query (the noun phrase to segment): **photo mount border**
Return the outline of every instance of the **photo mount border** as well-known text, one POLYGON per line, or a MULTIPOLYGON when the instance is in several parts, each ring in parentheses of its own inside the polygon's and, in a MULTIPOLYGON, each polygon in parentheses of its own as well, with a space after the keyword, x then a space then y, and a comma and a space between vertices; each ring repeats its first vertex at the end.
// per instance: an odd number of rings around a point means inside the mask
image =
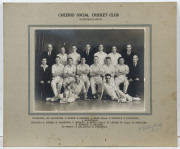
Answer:
POLYGON ((130 24, 132 25, 126 24, 128 25, 125 24, 121 25, 28 25, 28 115, 152 115, 152 24, 130 24), (32 27, 149 27, 150 29, 150 112, 148 113, 84 113, 79 112, 77 113, 58 113, 31 113, 30 110, 30 28, 32 27))

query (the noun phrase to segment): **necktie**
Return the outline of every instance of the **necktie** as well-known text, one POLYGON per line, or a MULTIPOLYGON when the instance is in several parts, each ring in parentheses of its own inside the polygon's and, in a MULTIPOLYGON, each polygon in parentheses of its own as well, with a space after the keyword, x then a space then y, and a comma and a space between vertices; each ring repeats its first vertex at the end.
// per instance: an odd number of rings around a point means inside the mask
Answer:
POLYGON ((49 52, 48 54, 50 57, 51 53, 51 52, 49 52))
POLYGON ((87 51, 86 54, 89 55, 89 51, 87 51))

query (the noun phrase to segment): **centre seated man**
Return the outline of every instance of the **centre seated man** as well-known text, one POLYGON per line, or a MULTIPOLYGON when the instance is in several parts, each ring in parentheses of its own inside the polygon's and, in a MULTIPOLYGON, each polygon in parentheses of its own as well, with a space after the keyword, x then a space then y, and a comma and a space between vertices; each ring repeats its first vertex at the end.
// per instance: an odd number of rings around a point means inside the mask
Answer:
POLYGON ((101 76, 103 73, 102 65, 99 64, 99 58, 98 56, 94 56, 94 65, 93 63, 90 67, 90 82, 93 98, 96 99, 94 98, 99 99, 100 97, 100 93, 102 89, 102 78, 101 76), (97 86, 97 91, 96 88, 96 84, 97 86))
POLYGON ((115 85, 114 78, 115 73, 115 69, 114 65, 110 64, 112 63, 112 61, 110 57, 106 57, 106 64, 105 64, 102 66, 103 70, 103 82, 105 82, 105 78, 104 78, 106 74, 111 74, 111 79, 112 83, 114 83, 115 85))
POLYGON ((90 70, 89 65, 86 64, 86 60, 85 57, 82 57, 81 59, 81 63, 78 65, 77 66, 76 71, 77 69, 77 74, 81 75, 80 76, 80 79, 84 82, 87 92, 88 92, 90 84, 90 82, 88 76, 90 70))
POLYGON ((105 80, 107 80, 103 83, 101 95, 100 99, 102 99, 103 93, 104 92, 109 96, 110 96, 111 99, 116 101, 119 102, 130 102, 134 100, 139 101, 137 100, 141 100, 141 99, 136 97, 132 97, 129 95, 122 92, 121 90, 117 89, 117 88, 114 83, 111 82, 111 74, 106 74, 105 76, 105 80))
POLYGON ((73 82, 75 78, 74 79, 76 72, 76 67, 77 66, 73 65, 73 59, 72 58, 68 58, 67 62, 69 63, 64 67, 64 78, 63 85, 64 89, 72 82, 73 82))
POLYGON ((57 94, 59 95, 53 97, 52 99, 51 97, 51 101, 58 101, 56 100, 60 99, 60 103, 69 103, 73 102, 77 99, 78 99, 80 94, 83 94, 84 100, 86 100, 86 94, 87 92, 85 88, 84 82, 80 79, 80 75, 78 74, 77 74, 75 76, 75 80, 74 82, 70 82, 72 83, 68 86, 67 87, 64 91, 65 92, 61 94, 57 94))

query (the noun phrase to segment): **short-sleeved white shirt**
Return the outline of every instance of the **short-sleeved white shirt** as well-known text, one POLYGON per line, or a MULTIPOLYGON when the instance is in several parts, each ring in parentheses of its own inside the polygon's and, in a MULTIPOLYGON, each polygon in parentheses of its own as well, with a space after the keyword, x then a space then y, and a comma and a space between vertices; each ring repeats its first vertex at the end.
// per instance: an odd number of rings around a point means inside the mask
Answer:
MULTIPOLYGON (((123 65, 118 64, 115 68, 115 71, 118 72, 129 71, 129 69, 128 65, 123 64, 123 65)), ((123 74, 121 74, 125 76, 127 75, 123 74)))
POLYGON ((116 64, 117 66, 118 62, 119 57, 122 57, 121 54, 117 53, 113 54, 115 53, 109 53, 108 55, 111 59, 111 64, 115 66, 116 64))
POLYGON ((78 85, 76 82, 72 82, 70 85, 70 88, 73 94, 76 94, 77 96, 81 93, 85 93, 86 91, 84 83, 81 79, 78 85))
MULTIPOLYGON (((77 66, 77 70, 84 71, 89 71, 90 70, 89 65, 85 64, 84 65, 80 64, 78 65, 77 66)), ((84 74, 79 74, 82 75, 86 75, 84 74)))
POLYGON ((90 67, 90 73, 92 73, 102 71, 103 73, 102 65, 98 64, 99 65, 92 64, 90 67))
POLYGON ((67 56, 66 52, 63 56, 60 52, 57 56, 61 57, 60 58, 61 65, 62 64, 65 66, 67 63, 67 56))
POLYGON ((102 51, 103 52, 97 52, 93 55, 96 56, 100 57, 99 58, 99 64, 102 65, 104 64, 104 61, 107 56, 107 54, 106 53, 102 51))
POLYGON ((64 68, 64 74, 69 73, 76 73, 76 66, 72 65, 71 67, 68 65, 67 64, 64 68))
POLYGON ((80 54, 76 52, 77 53, 72 53, 68 55, 70 56, 67 56, 73 59, 73 64, 76 66, 79 62, 81 58, 80 54))
POLYGON ((112 65, 109 66, 105 64, 105 65, 102 66, 103 70, 103 74, 105 75, 106 74, 111 74, 111 75, 113 78, 115 73, 115 69, 114 65, 110 64, 112 65))
MULTIPOLYGON (((61 75, 62 77, 64 70, 64 65, 60 64, 59 65, 55 64, 52 66, 52 73, 58 73, 60 77, 61 75)), ((53 78, 54 78, 54 77, 53 76, 53 78)))

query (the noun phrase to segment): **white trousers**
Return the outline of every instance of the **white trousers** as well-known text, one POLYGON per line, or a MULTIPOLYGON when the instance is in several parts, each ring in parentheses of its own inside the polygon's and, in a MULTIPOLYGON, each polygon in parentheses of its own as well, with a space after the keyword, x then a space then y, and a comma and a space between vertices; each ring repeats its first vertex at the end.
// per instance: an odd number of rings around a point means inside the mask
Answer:
POLYGON ((88 77, 84 75, 85 76, 81 75, 83 76, 80 76, 80 78, 84 83, 86 90, 88 91, 90 84, 89 78, 88 77))
POLYGON ((54 76, 51 82, 51 86, 55 97, 56 96, 60 93, 62 87, 63 79, 62 77, 58 76, 55 77, 54 76))
POLYGON ((75 81, 75 78, 73 77, 66 77, 68 78, 64 78, 63 85, 63 86, 65 90, 67 86, 70 85, 71 82, 75 81))
POLYGON ((126 76, 122 75, 121 75, 115 78, 115 84, 117 88, 118 90, 119 88, 119 86, 122 82, 124 84, 123 91, 125 93, 127 93, 128 85, 129 87, 129 82, 126 76))
POLYGON ((90 81, 92 92, 92 94, 96 94, 98 92, 99 94, 102 90, 102 78, 100 77, 92 77, 91 76, 90 81), (96 84, 98 88, 96 92, 96 84))

